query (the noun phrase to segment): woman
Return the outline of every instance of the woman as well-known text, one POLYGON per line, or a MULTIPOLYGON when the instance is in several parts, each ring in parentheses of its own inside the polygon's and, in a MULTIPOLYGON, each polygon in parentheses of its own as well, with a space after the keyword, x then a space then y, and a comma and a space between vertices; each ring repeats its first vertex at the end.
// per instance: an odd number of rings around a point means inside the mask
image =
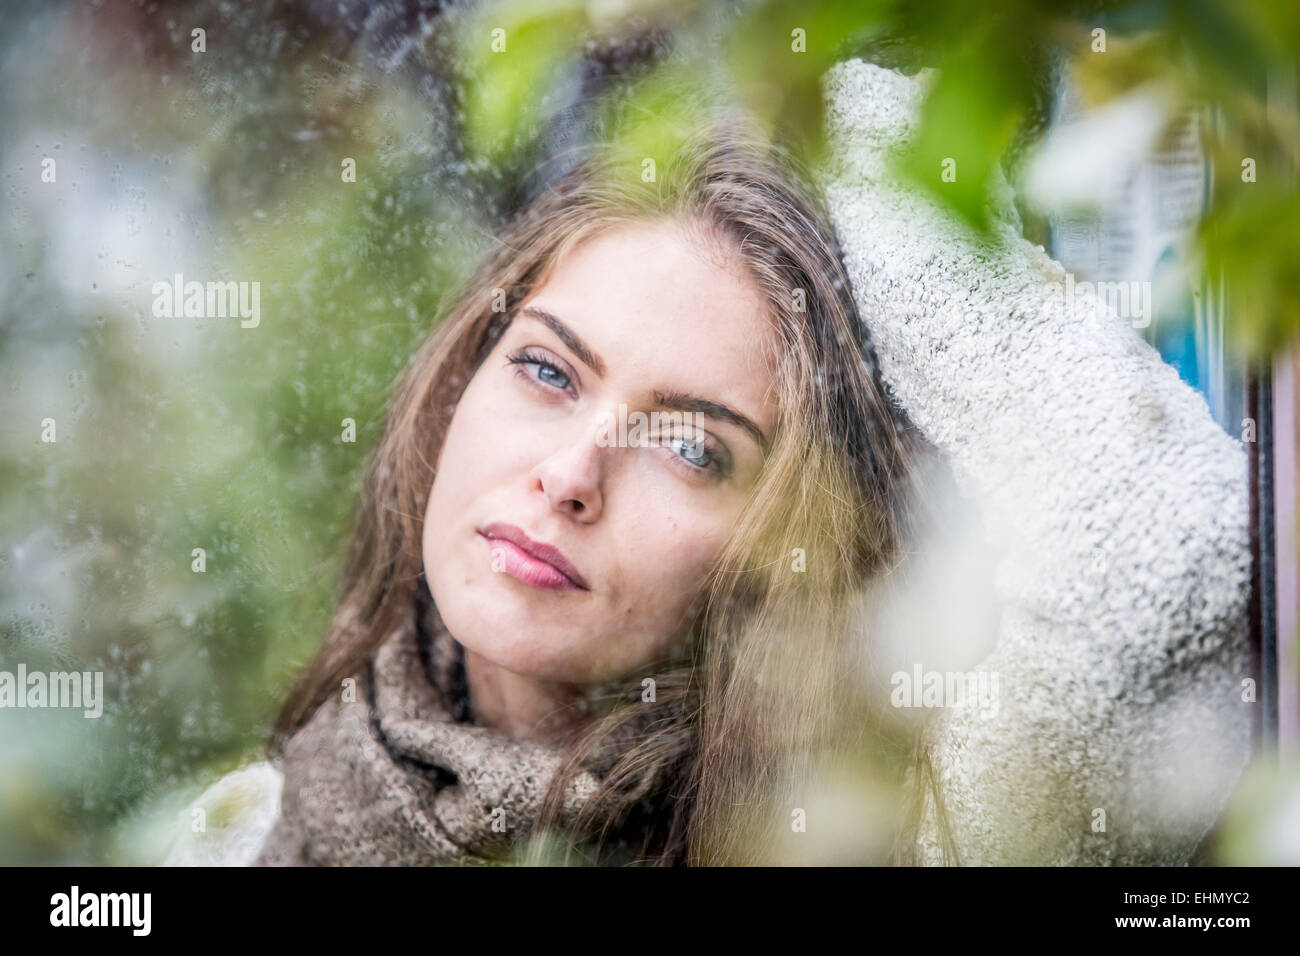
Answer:
POLYGON ((581 166, 521 215, 413 362, 395 398, 363 491, 361 519, 335 624, 276 727, 283 784, 260 791, 277 822, 263 843, 256 825, 221 860, 289 864, 540 862, 750 863, 789 860, 819 789, 844 759, 866 753, 880 771, 905 768, 910 812, 891 821, 897 862, 1186 863, 1202 840, 1248 756, 1249 708, 1240 702, 1246 577, 1243 453, 1210 419, 1202 401, 1113 315, 1079 322, 1093 306, 1052 296, 1061 268, 1021 240, 1005 208, 999 248, 978 247, 936 209, 887 181, 884 150, 908 138, 918 90, 904 77, 853 61, 828 77, 834 165, 823 173, 832 221, 845 247, 846 275, 828 225, 786 167, 727 134, 673 159, 654 184, 599 157, 581 166), (876 586, 899 567, 916 516, 933 502, 916 480, 923 447, 885 396, 862 322, 872 330, 885 379, 925 436, 944 453, 1006 554, 997 584, 1004 608, 984 667, 1002 678, 996 711, 955 700, 920 725, 904 720, 867 677, 879 642, 876 586), (684 413, 656 429, 619 431, 616 418, 665 409, 684 413))

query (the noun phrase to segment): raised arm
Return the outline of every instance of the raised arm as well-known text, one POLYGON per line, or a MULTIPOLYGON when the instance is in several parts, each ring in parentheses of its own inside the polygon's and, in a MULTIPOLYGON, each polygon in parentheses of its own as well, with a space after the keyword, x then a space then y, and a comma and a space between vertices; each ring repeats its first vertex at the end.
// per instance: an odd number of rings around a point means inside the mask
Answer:
MULTIPOLYGON (((981 245, 950 215, 888 177, 887 150, 911 136, 922 91, 915 81, 857 60, 836 66, 826 77, 832 157, 822 179, 858 306, 872 334, 884 379, 916 425, 947 457, 963 493, 977 500, 991 537, 1007 555, 997 575, 1002 614, 995 647, 981 666, 1000 675, 1000 702, 994 717, 962 705, 945 710, 930 728, 928 743, 961 864, 1181 864, 1187 861, 1215 819, 1248 759, 1251 712, 1242 695, 1248 661, 1245 622, 1249 575, 1247 464, 1243 448, 1215 425, 1204 401, 1124 322, 1090 296, 1066 297, 1064 269, 1022 237, 1003 182, 996 243, 981 245)), ((933 802, 927 804, 918 850, 928 863, 940 859, 933 802)))

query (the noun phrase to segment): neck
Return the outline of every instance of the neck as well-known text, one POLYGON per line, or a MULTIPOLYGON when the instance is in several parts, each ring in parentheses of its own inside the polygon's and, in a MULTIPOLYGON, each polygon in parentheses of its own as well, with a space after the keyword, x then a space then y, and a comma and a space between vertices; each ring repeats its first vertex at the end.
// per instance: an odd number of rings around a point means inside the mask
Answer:
POLYGON ((475 722, 512 738, 558 743, 587 723, 591 717, 588 699, 579 685, 538 680, 519 675, 491 662, 466 648, 464 652, 466 681, 475 722))

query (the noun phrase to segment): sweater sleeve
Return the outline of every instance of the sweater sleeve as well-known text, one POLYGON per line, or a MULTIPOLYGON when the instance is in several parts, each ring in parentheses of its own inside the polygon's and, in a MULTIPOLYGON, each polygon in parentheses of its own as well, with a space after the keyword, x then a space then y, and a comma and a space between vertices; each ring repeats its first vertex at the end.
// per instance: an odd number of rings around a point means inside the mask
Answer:
MULTIPOLYGON (((1251 715, 1246 627, 1249 568, 1247 461, 1243 447, 1218 428, 1202 398, 1124 321, 1093 295, 1069 294, 1064 268, 1022 237, 1005 180, 995 184, 995 237, 982 242, 928 199, 891 180, 887 152, 913 135, 922 89, 917 81, 857 60, 836 65, 825 77, 830 161, 819 172, 854 294, 893 398, 949 463, 961 494, 976 503, 1001 559, 993 575, 1000 612, 993 645, 980 667, 998 676, 999 706, 991 713, 969 701, 944 708, 927 727, 925 740, 960 864, 1185 864, 1212 825, 1249 758, 1251 715)), ((927 796, 916 850, 925 863, 941 861, 937 807, 927 796)))

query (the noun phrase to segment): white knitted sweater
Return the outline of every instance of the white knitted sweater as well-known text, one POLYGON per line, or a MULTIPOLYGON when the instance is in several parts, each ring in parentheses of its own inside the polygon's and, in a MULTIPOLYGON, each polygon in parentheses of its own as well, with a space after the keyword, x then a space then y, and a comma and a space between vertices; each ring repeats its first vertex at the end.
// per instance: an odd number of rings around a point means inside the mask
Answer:
MULTIPOLYGON (((1022 236, 1006 182, 998 183, 996 242, 982 247, 949 215, 890 179, 888 150, 913 135, 923 91, 917 81, 855 60, 837 65, 826 76, 833 161, 823 182, 857 303, 872 335, 884 378, 898 403, 949 462, 961 493, 976 507, 999 559, 993 576, 1000 613, 990 651, 978 667, 999 674, 999 706, 991 717, 968 705, 946 708, 933 728, 930 747, 961 864, 1186 864, 1224 805, 1248 759, 1251 719, 1246 620, 1249 574, 1247 461, 1244 449, 1216 426, 1203 399, 1125 322, 1090 295, 1065 296, 1063 268, 1022 236)), ((940 859, 932 801, 922 831, 921 852, 932 863, 940 859)))
MULTIPOLYGON (((887 151, 912 135, 922 90, 915 81, 857 60, 837 65, 825 76, 832 161, 821 175, 854 293, 894 398, 949 463, 965 504, 976 510, 997 561, 992 588, 997 615, 977 668, 999 674, 999 703, 992 715, 969 704, 945 707, 927 737, 958 857, 963 864, 1185 864, 1222 809, 1248 759, 1251 713, 1241 690, 1248 675, 1245 618, 1249 574, 1246 458, 1243 449, 1214 423, 1204 401, 1125 323, 1087 296, 1065 302, 1062 267, 1022 238, 1006 184, 999 183, 997 245, 980 247, 951 216, 890 179, 887 151)), ((195 802, 223 824, 201 836, 186 832, 167 862, 245 865, 255 857, 279 810, 280 773, 265 762, 219 781, 195 802), (211 812, 234 801, 237 812, 211 812)), ((942 860, 933 802, 928 800, 918 849, 929 864, 942 860)))

